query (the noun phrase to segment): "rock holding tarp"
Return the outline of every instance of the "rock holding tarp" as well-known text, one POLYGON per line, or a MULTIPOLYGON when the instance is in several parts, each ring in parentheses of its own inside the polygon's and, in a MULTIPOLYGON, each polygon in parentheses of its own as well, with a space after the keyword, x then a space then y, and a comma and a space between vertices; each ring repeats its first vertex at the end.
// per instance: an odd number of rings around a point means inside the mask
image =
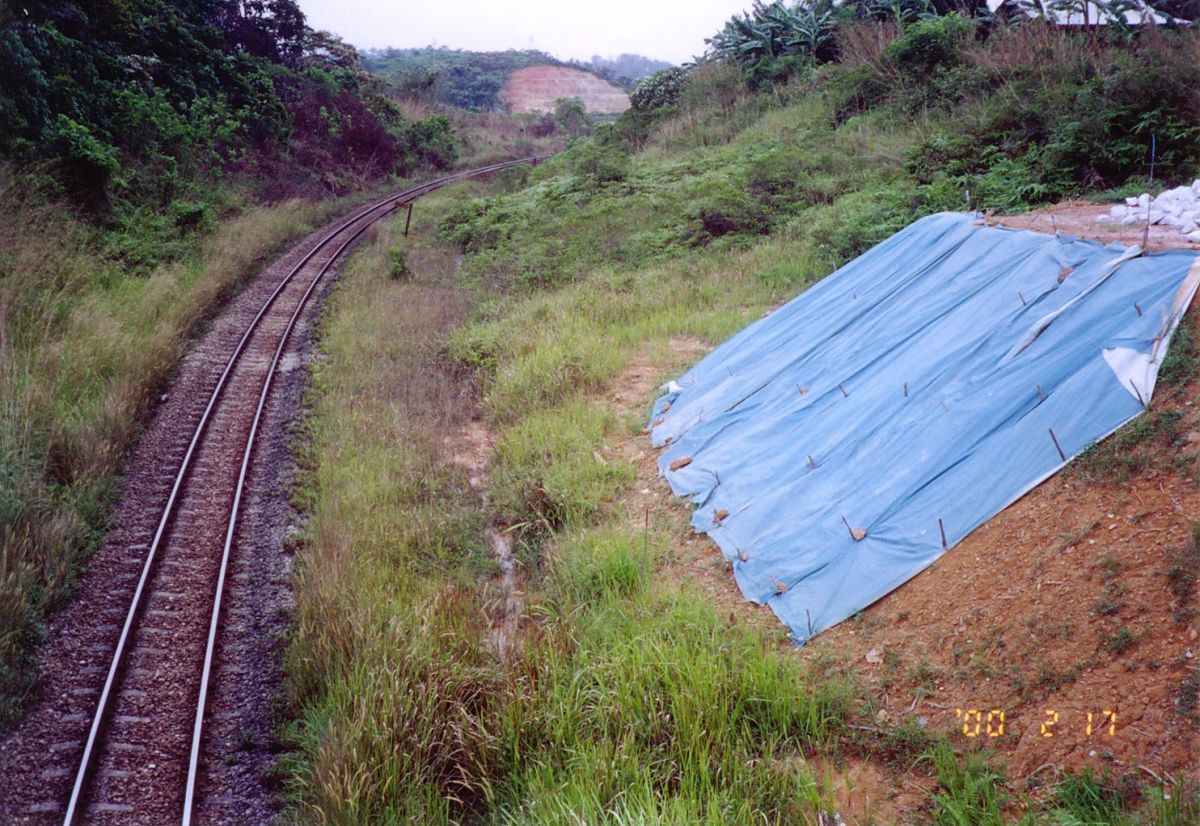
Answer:
POLYGON ((694 529, 709 534, 731 561, 738 585, 747 599, 770 606, 800 642, 856 613, 903 583, 1090 445, 1132 419, 1149 403, 1169 340, 1200 284, 1197 253, 1179 249, 1144 256, 1139 249, 1029 231, 984 226, 977 215, 942 213, 916 222, 721 345, 676 382, 653 407, 652 440, 663 449, 658 466, 676 494, 692 498, 694 529))
POLYGON ((1200 243, 1200 179, 1189 185, 1166 190, 1155 197, 1143 192, 1140 196, 1127 198, 1125 204, 1111 207, 1109 214, 1097 216, 1097 221, 1103 223, 1117 223, 1130 226, 1147 224, 1169 226, 1188 236, 1189 240, 1200 243))

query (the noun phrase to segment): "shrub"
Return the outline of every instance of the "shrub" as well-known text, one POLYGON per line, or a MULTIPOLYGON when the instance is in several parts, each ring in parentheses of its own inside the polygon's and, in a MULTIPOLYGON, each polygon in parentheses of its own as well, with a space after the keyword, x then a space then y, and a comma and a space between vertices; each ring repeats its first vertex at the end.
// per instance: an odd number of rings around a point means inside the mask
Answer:
POLYGON ((937 67, 951 64, 958 60, 962 49, 974 29, 974 22, 955 13, 940 17, 933 17, 918 21, 907 27, 898 38, 887 46, 887 56, 908 71, 927 74, 937 67))
POLYGON ((749 197, 747 193, 726 184, 711 187, 709 192, 694 202, 687 210, 688 218, 696 225, 693 243, 704 244, 716 238, 729 235, 740 234, 754 235, 767 233, 770 228, 770 217, 762 206, 749 197))
POLYGON ((405 251, 399 248, 393 248, 388 251, 388 276, 393 280, 406 280, 411 277, 412 273, 405 251))
POLYGON ((623 180, 628 176, 630 165, 630 157, 618 148, 613 146, 600 146, 590 140, 578 148, 574 153, 574 166, 577 174, 588 178, 597 183, 609 183, 623 180))
POLYGON ((63 114, 59 114, 51 133, 52 141, 57 147, 60 158, 69 180, 75 186, 87 194, 102 199, 107 196, 106 190, 110 181, 120 169, 116 148, 98 139, 88 127, 63 114))
POLYGON ((677 107, 689 77, 689 71, 679 67, 673 67, 656 72, 640 81, 630 93, 631 108, 638 113, 655 113, 667 109, 673 109, 677 107))

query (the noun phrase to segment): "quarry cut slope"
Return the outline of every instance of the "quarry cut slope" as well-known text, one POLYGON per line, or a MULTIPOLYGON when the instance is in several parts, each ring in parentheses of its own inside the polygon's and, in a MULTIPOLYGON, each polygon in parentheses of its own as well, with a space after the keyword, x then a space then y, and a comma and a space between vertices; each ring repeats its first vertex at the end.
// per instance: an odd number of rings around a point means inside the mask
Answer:
POLYGON ((589 112, 600 113, 621 113, 630 107, 629 99, 625 92, 597 76, 580 70, 559 66, 533 66, 514 72, 501 93, 500 98, 513 113, 552 112, 559 98, 580 97, 589 112))

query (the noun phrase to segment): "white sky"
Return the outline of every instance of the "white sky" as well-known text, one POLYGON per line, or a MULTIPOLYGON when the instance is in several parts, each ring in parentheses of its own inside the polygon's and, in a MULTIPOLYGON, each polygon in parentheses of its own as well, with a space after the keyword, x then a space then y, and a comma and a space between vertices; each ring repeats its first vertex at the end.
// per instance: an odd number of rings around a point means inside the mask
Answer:
POLYGON ((588 59, 597 54, 610 58, 626 51, 679 64, 704 51, 704 39, 716 33, 729 17, 748 8, 752 0, 590 0, 582 3, 569 0, 422 0, 298 0, 312 28, 332 31, 359 48, 441 46, 483 51, 534 48, 565 59, 588 59))

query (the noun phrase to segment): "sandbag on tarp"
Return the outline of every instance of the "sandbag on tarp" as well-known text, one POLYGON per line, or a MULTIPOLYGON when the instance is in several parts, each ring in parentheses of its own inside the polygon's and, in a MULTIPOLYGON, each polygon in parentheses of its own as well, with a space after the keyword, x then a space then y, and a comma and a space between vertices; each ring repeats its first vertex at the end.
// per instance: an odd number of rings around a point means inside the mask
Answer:
POLYGON ((737 582, 747 599, 769 605, 801 641, 853 614, 911 578, 978 526, 1060 468, 1066 461, 1137 415, 1148 404, 1168 341, 1200 283, 1196 253, 1176 250, 1146 256, 1131 248, 1032 232, 983 227, 976 216, 946 213, 921 219, 724 343, 676 382, 654 406, 652 439, 664 449, 658 464, 676 494, 693 497, 695 529, 709 534, 732 561, 737 582))

